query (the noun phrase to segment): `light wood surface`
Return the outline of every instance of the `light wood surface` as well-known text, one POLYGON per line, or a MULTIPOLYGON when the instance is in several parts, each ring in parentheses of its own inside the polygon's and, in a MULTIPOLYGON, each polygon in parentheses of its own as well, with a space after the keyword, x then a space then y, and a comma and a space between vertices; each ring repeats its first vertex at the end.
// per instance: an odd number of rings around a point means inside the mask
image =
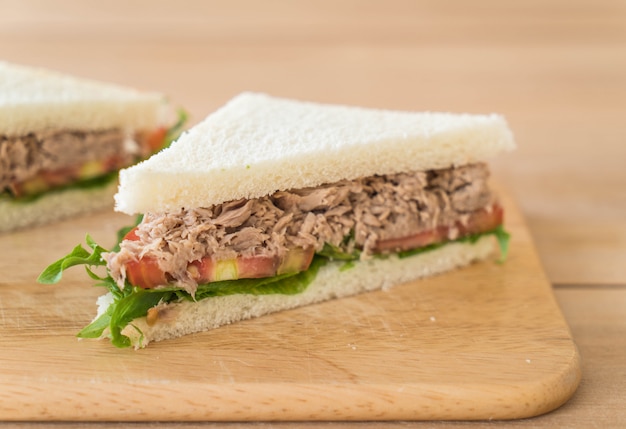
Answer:
MULTIPOLYGON (((506 423, 512 427, 618 427, 626 425, 626 317, 626 174, 623 167, 626 159, 626 3, 619 0, 502 2, 494 0, 464 1, 255 1, 104 2, 100 4, 70 0, 54 2, 0 0, 0 58, 16 62, 44 66, 76 74, 149 89, 159 89, 190 111, 195 122, 244 89, 308 99, 388 108, 481 112, 496 111, 506 115, 517 137, 519 151, 494 161, 494 176, 509 189, 520 206, 557 299, 582 356, 583 381, 572 399, 559 409, 540 417, 506 423)), ((480 425, 470 423, 397 423, 403 427, 448 427, 480 425)), ((2 280, 2 289, 24 275, 18 271, 2 280)), ((2 261, 17 264, 10 249, 2 248, 2 261)), ((367 423, 336 424, 329 427, 374 426, 367 423)), ((252 426, 283 427, 291 424, 260 423, 252 426)), ((32 245, 50 245, 43 236, 32 245)), ((84 231, 75 231, 75 242, 82 240, 84 231)), ((183 427, 213 426, 199 423, 183 427)), ((141 427, 162 426, 148 422, 141 427)))
MULTIPOLYGON (((0 247, 13 249, 13 257, 2 260, 0 275, 8 280, 0 293, 2 314, 0 345, 0 416, 9 420, 229 420, 480 420, 524 418, 546 413, 563 404, 575 392, 581 377, 580 357, 537 257, 529 234, 511 200, 503 198, 512 240, 507 264, 498 264, 493 260, 445 275, 381 291, 281 313, 166 342, 156 343, 141 351, 115 349, 108 341, 76 341, 74 335, 94 316, 96 290, 87 287, 84 272, 68 274, 60 287, 38 285, 32 281, 43 260, 72 248, 78 221, 68 221, 0 238, 0 247), (53 245, 42 244, 33 251, 33 242, 59 234, 53 245), (20 261, 21 274, 11 274, 16 261, 20 261)), ((80 221, 80 227, 102 238, 119 220, 119 216, 104 214, 80 221)))

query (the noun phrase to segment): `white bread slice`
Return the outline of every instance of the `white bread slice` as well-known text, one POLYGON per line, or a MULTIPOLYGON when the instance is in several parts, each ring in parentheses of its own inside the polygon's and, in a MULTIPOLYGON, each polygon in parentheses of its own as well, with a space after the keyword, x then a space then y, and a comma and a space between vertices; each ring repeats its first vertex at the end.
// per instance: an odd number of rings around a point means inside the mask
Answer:
POLYGON ((164 121, 166 114, 163 94, 144 92, 111 84, 82 79, 43 69, 27 67, 0 61, 0 135, 17 136, 46 129, 97 130, 113 128, 132 130, 152 129, 164 121))
POLYGON ((113 207, 113 196, 117 188, 117 180, 111 180, 111 182, 101 186, 88 188, 70 188, 45 194, 32 201, 22 202, 12 200, 8 198, 0 198, 0 233, 11 231, 22 228, 50 223, 70 217, 93 212, 113 207))
MULTIPOLYGON (((436 249, 403 259, 394 256, 384 259, 372 259, 356 262, 352 269, 340 270, 342 262, 331 263, 322 267, 315 279, 304 292, 296 295, 234 295, 210 298, 195 302, 186 301, 161 307, 160 315, 156 323, 149 325, 145 316, 134 320, 121 332, 131 339, 131 344, 136 348, 143 348, 150 342, 170 339, 193 333, 204 331, 235 322, 333 299, 345 297, 380 289, 385 289, 420 278, 437 274, 465 266, 473 262, 486 259, 493 253, 495 239, 491 236, 484 236, 475 243, 463 242, 450 243, 436 249)), ((100 296, 98 303, 98 315, 104 313, 112 301, 112 294, 100 296)))
POLYGON ((243 93, 184 134, 168 149, 137 165, 120 172, 120 188, 115 198, 116 210, 131 214, 210 206, 234 199, 260 197, 281 190, 313 186, 345 179, 353 179, 370 175, 442 168, 485 160, 499 152, 513 149, 515 145, 511 132, 502 116, 437 113, 413 113, 319 104, 275 98, 261 94, 243 93))

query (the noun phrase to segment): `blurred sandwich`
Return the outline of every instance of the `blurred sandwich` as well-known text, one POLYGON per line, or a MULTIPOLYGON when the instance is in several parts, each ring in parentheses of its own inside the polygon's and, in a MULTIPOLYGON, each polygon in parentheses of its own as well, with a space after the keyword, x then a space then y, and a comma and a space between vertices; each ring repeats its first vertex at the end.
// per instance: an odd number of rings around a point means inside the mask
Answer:
POLYGON ((111 206, 117 183, 117 171, 147 157, 165 146, 175 129, 168 129, 171 114, 162 94, 141 92, 132 89, 81 79, 51 71, 0 62, 0 232, 51 222, 74 215, 91 212, 111 206))

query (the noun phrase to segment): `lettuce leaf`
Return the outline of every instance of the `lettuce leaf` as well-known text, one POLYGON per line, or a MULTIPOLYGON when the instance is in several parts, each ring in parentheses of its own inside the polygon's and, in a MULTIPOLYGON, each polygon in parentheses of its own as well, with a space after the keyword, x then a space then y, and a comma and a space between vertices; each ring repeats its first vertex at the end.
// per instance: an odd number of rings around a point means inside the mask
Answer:
POLYGON ((504 263, 508 256, 509 246, 511 235, 504 229, 503 225, 499 225, 492 233, 496 238, 498 242, 499 246, 500 254, 500 258, 498 259, 498 263, 504 263))
POLYGON ((131 346, 131 340, 120 332, 134 319, 147 315, 148 310, 161 302, 168 302, 170 297, 175 294, 171 291, 147 290, 137 288, 133 293, 122 298, 116 301, 108 308, 113 307, 110 318, 109 325, 112 344, 121 348, 131 346))
POLYGON ((101 337, 106 328, 110 327, 111 317, 113 312, 114 306, 112 305, 107 308, 106 312, 102 314, 88 325, 81 330, 77 335, 77 337, 82 338, 89 338, 96 339, 101 337))
POLYGON ((38 276, 37 281, 43 284, 54 284, 61 280, 63 271, 73 266, 80 265, 86 265, 89 273, 93 277, 89 267, 98 266, 106 266, 106 261, 102 258, 101 254, 109 251, 100 246, 92 239, 90 235, 86 235, 86 240, 87 246, 92 249, 91 253, 80 245, 78 245, 67 255, 56 261, 50 265, 38 276))

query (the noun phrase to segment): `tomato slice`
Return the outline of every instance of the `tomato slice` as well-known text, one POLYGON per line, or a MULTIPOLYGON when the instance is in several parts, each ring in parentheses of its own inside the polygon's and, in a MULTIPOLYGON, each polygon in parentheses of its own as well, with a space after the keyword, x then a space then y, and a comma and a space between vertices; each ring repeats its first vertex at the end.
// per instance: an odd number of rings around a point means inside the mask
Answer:
POLYGON ((128 262, 125 267, 128 280, 133 285, 146 289, 153 288, 157 286, 168 284, 168 280, 164 272, 160 268, 156 259, 152 257, 144 257, 138 260, 128 262))
MULTIPOLYGON (((155 257, 145 256, 138 260, 133 260, 126 263, 125 268, 127 278, 132 285, 146 289, 153 288, 160 285, 165 285, 168 283, 167 276, 160 268, 155 257)), ((136 232, 138 227, 135 227, 124 236, 124 240, 134 241, 138 241, 139 239, 136 232)))
POLYGON ((137 231, 138 227, 134 227, 130 231, 129 230, 123 238, 123 240, 134 241, 138 241, 139 239, 139 237, 137 235, 137 231))
POLYGON ((286 256, 282 260, 276 256, 261 255, 257 256, 238 257, 237 259, 216 261, 210 257, 206 257, 189 263, 187 270, 191 277, 199 283, 207 283, 215 281, 228 280, 244 278, 261 278, 270 277, 281 274, 295 273, 305 271, 310 266, 315 252, 313 248, 295 248, 288 251, 286 256))
POLYGON ((498 204, 494 204, 488 209, 484 209, 477 212, 470 217, 468 221, 467 226, 459 225, 458 226, 460 233, 465 235, 478 233, 493 230, 503 223, 504 215, 504 209, 498 204))
POLYGON ((167 132, 167 128, 161 127, 148 134, 145 140, 145 144, 149 151, 151 153, 155 152, 161 149, 165 143, 165 140, 167 132))
POLYGON ((258 278, 271 277, 276 275, 278 263, 277 258, 269 256, 253 256, 249 257, 237 258, 237 266, 238 278, 258 278))
POLYGON ((240 257, 230 260, 221 260, 217 261, 210 257, 206 257, 189 263, 187 269, 190 276, 199 283, 207 283, 217 281, 238 279, 241 278, 257 278, 270 277, 276 275, 278 262, 277 257, 265 256, 252 256, 250 257, 240 257))
POLYGON ((379 241, 374 249, 375 252, 387 252, 391 251, 395 252, 415 249, 447 240, 450 230, 454 227, 458 232, 458 236, 461 237, 473 234, 489 231, 494 229, 503 222, 503 210, 500 205, 495 204, 486 209, 482 209, 471 214, 466 224, 457 221, 453 227, 439 227, 433 230, 427 231, 404 237, 388 239, 379 241))
POLYGON ((126 165, 121 157, 115 155, 103 160, 94 160, 88 161, 82 164, 69 167, 65 167, 54 170, 41 170, 35 175, 24 180, 11 183, 9 186, 11 192, 15 197, 19 197, 38 194, 52 189, 70 184, 80 180, 85 180, 94 178, 113 171, 118 170, 126 165))

